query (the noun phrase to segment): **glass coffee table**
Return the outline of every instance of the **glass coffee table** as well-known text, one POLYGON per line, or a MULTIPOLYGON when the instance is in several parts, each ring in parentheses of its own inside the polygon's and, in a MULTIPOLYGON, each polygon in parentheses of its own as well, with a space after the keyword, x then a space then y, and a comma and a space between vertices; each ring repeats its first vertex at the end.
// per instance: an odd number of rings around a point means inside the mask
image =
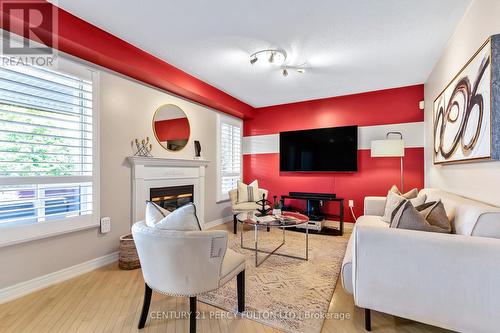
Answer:
POLYGON ((272 255, 277 255, 297 259, 308 260, 308 224, 309 218, 302 214, 291 212, 284 212, 278 216, 269 215, 262 217, 258 216, 258 211, 251 211, 238 214, 237 219, 240 223, 241 248, 255 251, 255 267, 259 266, 272 255), (301 224, 305 224, 305 257, 281 253, 277 253, 275 252, 284 245, 286 240, 285 232, 287 228, 294 227, 301 224), (282 240, 280 244, 272 250, 270 251, 259 249, 259 229, 266 228, 274 228, 282 228, 282 240), (244 224, 252 226, 254 234, 254 247, 249 247, 244 245, 243 236, 243 229, 244 224), (259 261, 258 254, 259 252, 268 254, 259 261))

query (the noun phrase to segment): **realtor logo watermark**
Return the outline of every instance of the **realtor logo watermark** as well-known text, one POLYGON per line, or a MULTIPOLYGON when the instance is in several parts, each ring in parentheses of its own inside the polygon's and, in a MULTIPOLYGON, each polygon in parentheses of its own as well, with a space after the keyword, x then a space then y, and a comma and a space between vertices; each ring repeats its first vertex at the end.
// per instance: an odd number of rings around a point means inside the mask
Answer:
POLYGON ((29 66, 56 67, 57 53, 57 17, 56 8, 53 4, 40 0, 29 0, 25 1, 1 1, 2 21, 3 32, 2 30, 1 49, 2 53, 1 62, 2 66, 15 66, 24 65, 29 66))

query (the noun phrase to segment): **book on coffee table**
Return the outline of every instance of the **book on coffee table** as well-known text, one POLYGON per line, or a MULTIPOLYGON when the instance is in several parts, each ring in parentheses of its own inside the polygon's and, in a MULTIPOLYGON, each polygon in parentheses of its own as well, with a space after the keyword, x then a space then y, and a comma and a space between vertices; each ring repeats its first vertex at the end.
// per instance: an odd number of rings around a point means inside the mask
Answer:
POLYGON ((270 215, 265 215, 267 216, 262 216, 256 217, 256 221, 260 223, 270 223, 275 221, 277 219, 274 216, 270 215))

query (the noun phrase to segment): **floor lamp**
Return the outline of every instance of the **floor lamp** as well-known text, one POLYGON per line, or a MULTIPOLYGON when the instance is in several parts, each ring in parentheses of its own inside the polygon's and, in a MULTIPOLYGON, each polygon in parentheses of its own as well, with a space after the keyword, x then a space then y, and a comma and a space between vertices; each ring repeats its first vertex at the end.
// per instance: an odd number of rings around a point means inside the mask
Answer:
POLYGON ((401 186, 400 192, 404 192, 403 158, 405 154, 404 143, 403 137, 401 132, 387 132, 385 140, 377 140, 371 141, 371 157, 400 157, 401 186), (400 139, 391 139, 390 136, 393 135, 398 135, 400 139))

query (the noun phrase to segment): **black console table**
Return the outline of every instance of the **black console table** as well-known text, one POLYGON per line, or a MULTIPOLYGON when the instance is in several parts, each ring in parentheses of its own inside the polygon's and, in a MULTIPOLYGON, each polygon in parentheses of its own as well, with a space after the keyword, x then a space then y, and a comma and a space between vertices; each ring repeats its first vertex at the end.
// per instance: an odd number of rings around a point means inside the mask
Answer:
MULTIPOLYGON (((339 228, 324 226, 320 232, 317 232, 321 234, 336 235, 342 236, 344 227, 344 198, 337 198, 335 194, 316 193, 296 192, 291 192, 287 195, 281 195, 281 205, 286 210, 285 199, 302 200, 306 201, 306 210, 304 213, 308 216, 311 221, 322 221, 326 218, 331 219, 339 219, 339 228), (323 201, 337 202, 339 205, 339 214, 326 214, 322 213, 320 208, 323 201)), ((314 230, 308 231, 314 233, 314 230)))

